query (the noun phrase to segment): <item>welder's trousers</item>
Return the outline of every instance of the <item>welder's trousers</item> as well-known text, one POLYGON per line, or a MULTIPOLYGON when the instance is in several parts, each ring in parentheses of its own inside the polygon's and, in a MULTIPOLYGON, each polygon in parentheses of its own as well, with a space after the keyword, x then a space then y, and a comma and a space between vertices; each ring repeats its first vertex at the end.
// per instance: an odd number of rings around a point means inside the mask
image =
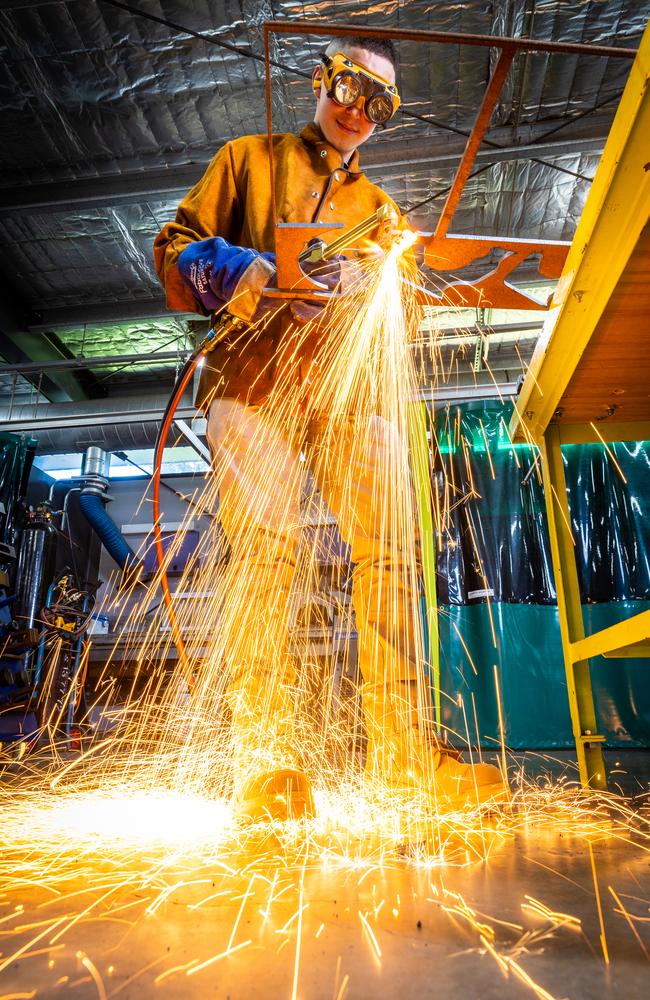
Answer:
POLYGON ((423 645, 418 588, 419 545, 405 447, 393 426, 377 417, 314 420, 290 432, 272 417, 226 398, 210 404, 207 433, 218 483, 221 524, 233 548, 224 586, 224 650, 231 677, 226 695, 232 714, 239 768, 247 778, 257 769, 291 765, 293 694, 296 679, 287 644, 292 584, 296 570, 300 523, 301 484, 309 467, 350 551, 353 567, 352 598, 357 628, 362 701, 368 738, 370 769, 401 771, 412 756, 410 742, 430 712, 428 690, 423 674, 423 645))

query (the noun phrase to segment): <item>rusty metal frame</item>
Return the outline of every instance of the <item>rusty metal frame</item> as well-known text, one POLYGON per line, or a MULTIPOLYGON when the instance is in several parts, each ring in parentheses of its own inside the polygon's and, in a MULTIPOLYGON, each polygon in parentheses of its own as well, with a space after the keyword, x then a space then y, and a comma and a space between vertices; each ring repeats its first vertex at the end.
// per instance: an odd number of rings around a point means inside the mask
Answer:
POLYGON ((505 238, 449 235, 450 226, 514 57, 519 51, 634 59, 635 49, 573 43, 539 41, 534 39, 419 30, 387 29, 313 21, 267 21, 264 26, 267 131, 272 211, 275 231, 278 287, 272 294, 287 298, 324 298, 331 293, 321 291, 299 268, 298 255, 312 237, 336 227, 329 223, 279 223, 277 217, 272 122, 270 34, 296 34, 334 36, 355 36, 361 33, 368 38, 475 46, 499 49, 499 55, 434 232, 418 234, 418 242, 423 249, 424 263, 434 271, 455 271, 480 260, 496 249, 504 251, 502 259, 475 281, 452 280, 437 292, 420 290, 419 297, 423 305, 477 305, 503 308, 544 309, 548 306, 521 293, 505 279, 530 255, 539 255, 539 272, 549 278, 559 278, 570 246, 568 242, 524 240, 505 238))

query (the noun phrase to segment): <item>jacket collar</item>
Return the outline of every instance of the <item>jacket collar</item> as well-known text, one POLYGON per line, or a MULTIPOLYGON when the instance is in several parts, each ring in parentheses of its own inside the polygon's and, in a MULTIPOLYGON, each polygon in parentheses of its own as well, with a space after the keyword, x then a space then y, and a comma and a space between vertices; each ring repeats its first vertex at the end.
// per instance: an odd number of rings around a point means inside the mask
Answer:
MULTIPOLYGON (((321 152, 326 150, 326 156, 322 158, 322 163, 325 171, 329 173, 338 169, 342 169, 342 158, 341 153, 328 143, 316 122, 311 122, 300 131, 300 138, 309 146, 317 150, 319 161, 321 161, 321 152)), ((363 172, 359 169, 359 153, 356 149, 344 169, 352 176, 359 175, 363 172)))

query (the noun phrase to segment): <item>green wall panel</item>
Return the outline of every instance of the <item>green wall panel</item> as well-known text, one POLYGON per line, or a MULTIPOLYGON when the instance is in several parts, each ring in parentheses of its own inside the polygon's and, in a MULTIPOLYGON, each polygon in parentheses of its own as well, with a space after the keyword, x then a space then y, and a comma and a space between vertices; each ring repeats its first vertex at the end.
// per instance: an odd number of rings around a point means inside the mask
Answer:
MULTIPOLYGON (((506 744, 513 749, 532 748, 565 748, 573 745, 556 606, 506 603, 482 603, 464 606, 439 606, 439 615, 443 722, 454 742, 478 742, 473 712, 475 707, 481 744, 488 749, 500 741, 494 674, 495 663, 500 675, 506 744), (457 701, 457 694, 461 694, 468 724, 457 701), (490 619, 490 611, 493 619, 496 649, 490 619)), ((650 660, 605 660, 600 657, 592 661, 592 676, 601 730, 611 746, 650 746, 650 660)), ((608 626, 649 606, 649 601, 623 601, 584 606, 585 625, 588 632, 608 626)))

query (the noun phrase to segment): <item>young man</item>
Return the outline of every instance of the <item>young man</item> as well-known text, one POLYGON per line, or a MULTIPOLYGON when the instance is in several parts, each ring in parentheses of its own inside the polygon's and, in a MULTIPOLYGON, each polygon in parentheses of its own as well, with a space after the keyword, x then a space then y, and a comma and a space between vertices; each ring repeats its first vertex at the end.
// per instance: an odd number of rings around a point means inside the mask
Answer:
MULTIPOLYGON (((221 343, 209 356, 199 390, 199 403, 208 415, 208 437, 219 473, 220 515, 233 549, 231 583, 255 580, 235 601, 237 612, 226 642, 231 677, 227 694, 236 742, 236 791, 241 811, 255 818, 267 810, 278 818, 291 811, 291 796, 309 811, 310 793, 305 776, 293 780, 288 797, 277 792, 295 762, 291 745, 289 691, 293 679, 285 644, 289 591, 294 574, 299 514, 299 449, 305 450, 319 486, 351 551, 363 704, 373 766, 391 783, 434 781, 436 795, 484 800, 504 791, 497 768, 465 766, 422 732, 422 673, 417 654, 417 603, 401 544, 375 511, 379 497, 390 509, 395 436, 380 420, 370 417, 365 435, 353 434, 343 422, 336 431, 337 468, 346 470, 346 489, 325 468, 318 427, 311 434, 311 451, 266 417, 264 409, 281 379, 285 396, 294 385, 299 396, 310 377, 310 367, 324 333, 318 321, 321 305, 296 301, 277 310, 277 300, 265 300, 263 289, 276 283, 267 136, 247 136, 227 143, 154 243, 156 266, 171 309, 209 313, 224 308, 251 328, 221 343), (413 759, 413 746, 426 744, 427 766, 413 759)), ((316 105, 314 120, 299 133, 273 136, 277 222, 340 222, 348 230, 391 201, 360 169, 358 149, 398 108, 393 44, 359 37, 333 40, 311 75, 316 105)), ((344 285, 348 265, 338 258, 312 275, 330 290, 344 285)), ((326 242, 341 230, 322 233, 326 242)))

